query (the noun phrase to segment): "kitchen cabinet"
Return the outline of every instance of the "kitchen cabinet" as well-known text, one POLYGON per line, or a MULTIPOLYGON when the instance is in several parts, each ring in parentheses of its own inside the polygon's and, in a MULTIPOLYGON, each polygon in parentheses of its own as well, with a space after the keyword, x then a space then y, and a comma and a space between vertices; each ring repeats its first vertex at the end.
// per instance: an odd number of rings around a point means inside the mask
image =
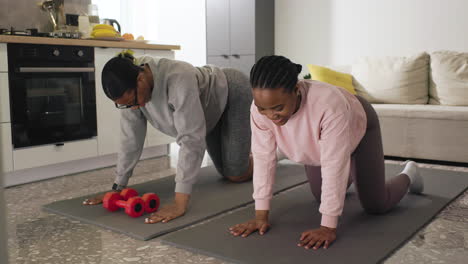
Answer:
POLYGON ((13 170, 12 146, 11 128, 11 124, 9 123, 0 123, 0 148, 1 146, 0 153, 0 161, 2 164, 3 172, 9 172, 13 170))
POLYGON ((274 0, 206 0, 207 59, 207 63, 223 67, 230 67, 238 69, 248 75, 253 64, 261 57, 274 54, 274 0))
POLYGON ((7 45, 4 43, 0 43, 0 72, 7 72, 8 70, 7 50, 7 45))
POLYGON ((50 144, 41 146, 22 148, 13 150, 14 171, 18 170, 48 165, 93 157, 98 156, 97 148, 98 146, 97 141, 94 137, 93 139, 81 140, 66 142, 62 145, 56 145, 50 144))
POLYGON ((0 123, 10 122, 10 110, 9 95, 8 74, 9 73, 4 73, 0 72, 0 123))
MULTIPOLYGON (((120 132, 120 111, 116 109, 114 103, 103 93, 101 76, 104 65, 125 48, 119 46, 127 46, 125 42, 117 42, 116 47, 110 48, 94 47, 95 57, 95 70, 94 74, 96 93, 97 137, 82 140, 70 141, 60 144, 50 144, 13 149, 10 113, 10 90, 8 76, 7 44, 0 42, 0 164, 5 173, 4 178, 7 186, 29 182, 34 180, 60 176, 81 171, 115 165, 115 155, 118 151, 120 132)), ((166 145, 176 140, 165 135, 148 125, 147 135, 144 153, 145 157, 153 157, 167 154, 168 149, 166 145), (156 146, 160 147, 149 149, 156 146)), ((145 45, 143 47, 132 49, 137 57, 146 54, 174 59, 174 51, 163 45, 160 50, 153 50, 155 45, 145 45)), ((172 47, 178 50, 178 45, 172 47)), ((128 46, 134 45, 130 43, 128 46)))

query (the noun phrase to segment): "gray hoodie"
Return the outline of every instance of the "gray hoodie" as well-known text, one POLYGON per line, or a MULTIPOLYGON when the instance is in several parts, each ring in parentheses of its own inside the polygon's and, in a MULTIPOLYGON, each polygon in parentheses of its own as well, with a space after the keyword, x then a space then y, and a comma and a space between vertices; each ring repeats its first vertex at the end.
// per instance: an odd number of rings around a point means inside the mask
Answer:
POLYGON ((129 109, 121 110, 120 133, 120 144, 115 183, 122 185, 127 185, 142 152, 146 134, 147 121, 155 128, 163 133, 176 138, 176 142, 180 147, 177 168, 175 192, 190 194, 198 174, 206 147, 205 135, 213 129, 223 113, 227 101, 228 89, 226 77, 221 69, 213 66, 195 67, 188 63, 169 59, 144 56, 137 59, 138 64, 147 63, 153 73, 154 83, 151 99, 145 106, 135 110, 129 109))

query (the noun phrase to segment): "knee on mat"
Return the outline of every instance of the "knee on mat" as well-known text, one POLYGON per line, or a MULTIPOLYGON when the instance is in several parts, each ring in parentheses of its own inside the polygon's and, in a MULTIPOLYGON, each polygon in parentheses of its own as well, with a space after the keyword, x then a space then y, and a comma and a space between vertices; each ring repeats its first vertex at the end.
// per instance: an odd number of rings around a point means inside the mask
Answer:
POLYGON ((386 207, 377 205, 378 206, 364 206, 364 209, 366 213, 371 214, 376 214, 374 215, 383 214, 385 213, 389 210, 386 207))
POLYGON ((253 170, 250 169, 250 167, 247 171, 239 175, 231 176, 223 176, 227 179, 233 182, 242 182, 247 181, 251 179, 252 179, 253 175, 253 170))

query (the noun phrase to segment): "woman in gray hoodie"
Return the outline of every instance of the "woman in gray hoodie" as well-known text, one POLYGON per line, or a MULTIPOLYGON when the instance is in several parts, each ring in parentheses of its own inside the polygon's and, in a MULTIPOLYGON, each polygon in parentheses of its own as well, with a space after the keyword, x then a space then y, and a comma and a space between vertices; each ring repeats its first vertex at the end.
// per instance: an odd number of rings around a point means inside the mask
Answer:
MULTIPOLYGON (((218 172, 227 179, 234 182, 242 182, 252 178, 252 161, 250 157, 250 114, 249 110, 252 100, 251 90, 248 77, 239 71, 232 69, 223 69, 210 65, 202 67, 195 67, 188 63, 169 59, 146 56, 135 58, 130 53, 122 53, 105 64, 102 74, 102 84, 105 94, 115 103, 117 110, 121 111, 120 132, 120 147, 113 190, 118 191, 126 187, 134 169, 141 155, 145 139, 147 122, 165 134, 176 138, 176 142, 180 146, 176 177, 174 202, 163 206, 144 221, 148 223, 166 222, 185 214, 193 185, 196 181, 204 154, 207 150, 218 172)), ((101 204, 103 195, 84 200, 85 205, 101 204)))

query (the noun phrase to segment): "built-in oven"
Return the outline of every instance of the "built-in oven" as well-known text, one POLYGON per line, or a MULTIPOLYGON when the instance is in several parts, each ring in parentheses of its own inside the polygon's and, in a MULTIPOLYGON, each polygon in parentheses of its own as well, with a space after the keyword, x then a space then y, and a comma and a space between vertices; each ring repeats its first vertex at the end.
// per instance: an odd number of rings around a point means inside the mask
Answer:
POLYGON ((14 149, 47 144, 62 145, 64 142, 97 137, 96 119, 94 51, 93 47, 26 44, 17 44, 9 43, 8 48, 9 78, 10 104, 12 129, 12 141, 14 149))

